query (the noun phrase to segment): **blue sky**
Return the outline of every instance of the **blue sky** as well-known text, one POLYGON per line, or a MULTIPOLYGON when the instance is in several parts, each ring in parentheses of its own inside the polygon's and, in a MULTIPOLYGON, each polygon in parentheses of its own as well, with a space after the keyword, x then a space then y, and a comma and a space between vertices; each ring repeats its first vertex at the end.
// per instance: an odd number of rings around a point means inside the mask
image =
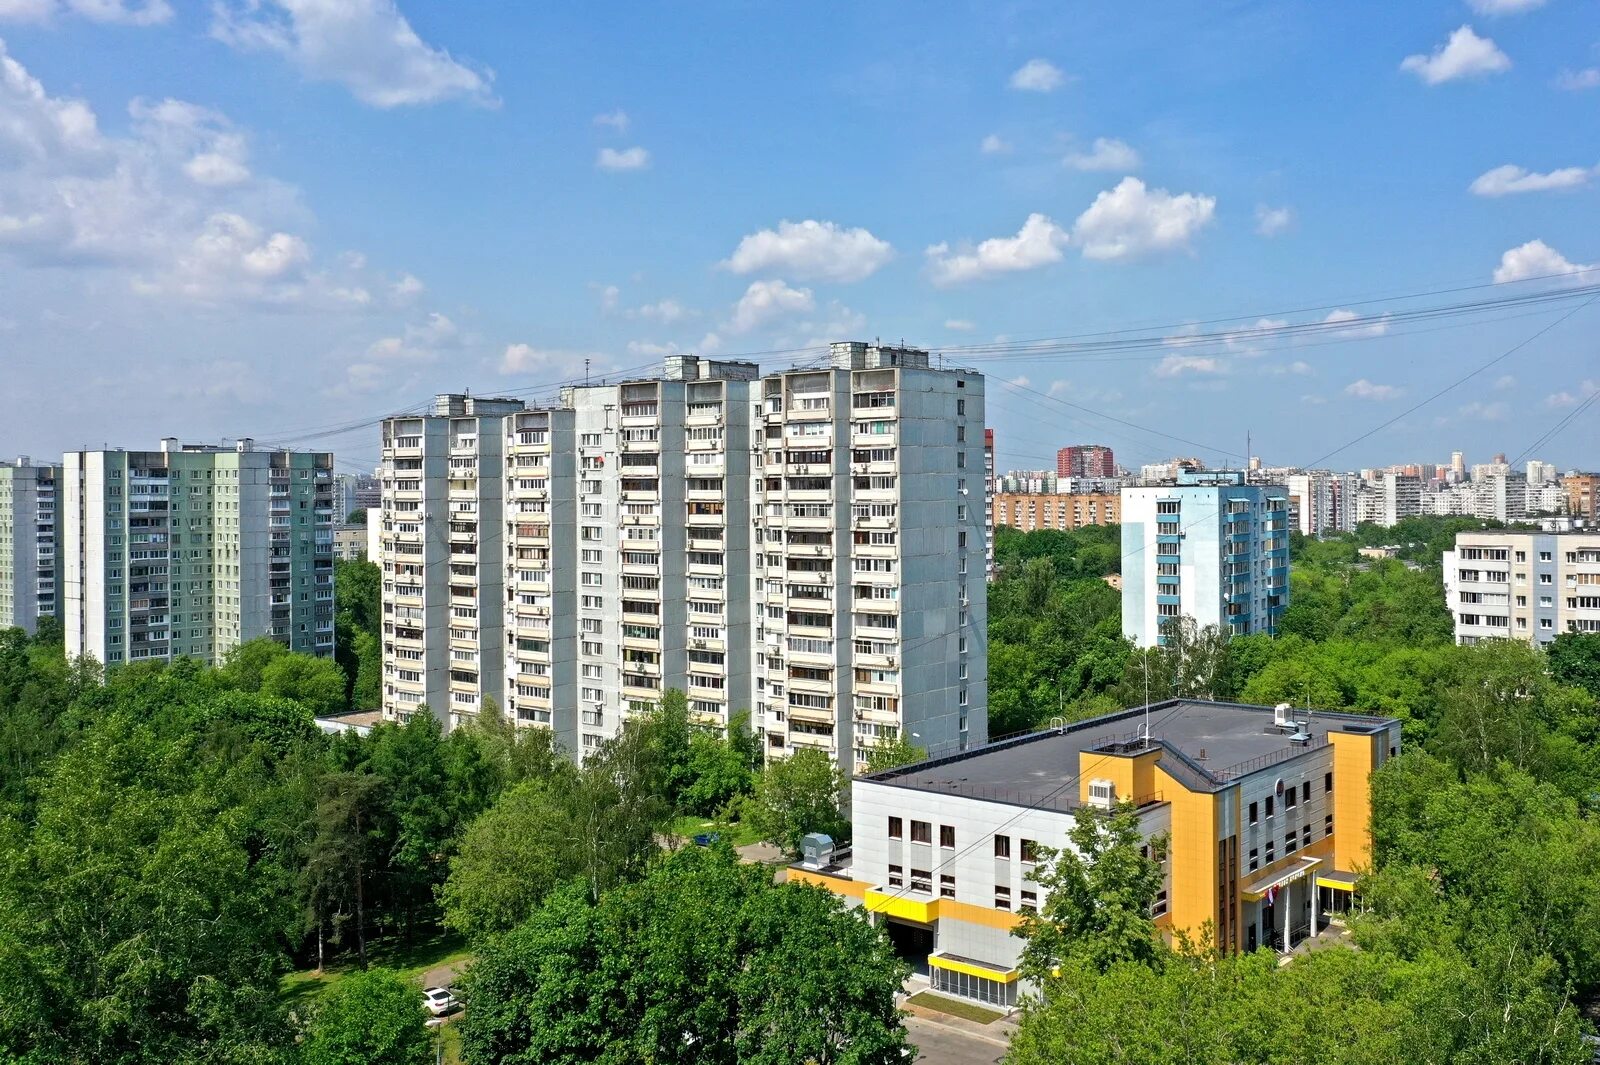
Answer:
MULTIPOLYGON (((1243 450, 1246 430, 1268 463, 1305 463, 1351 441, 1334 466, 1519 454, 1600 385, 1600 308, 1583 304, 1600 262, 1600 10, 1592 0, 866 5, 829 11, 759 4, 451 4, 405 0, 0 0, 0 376, 8 393, 0 453, 241 436, 335 447, 347 468, 373 464, 376 430, 314 438, 306 430, 365 420, 450 389, 539 393, 577 375, 646 367, 670 350, 749 356, 781 367, 828 339, 902 338, 986 371, 1002 467, 1039 466, 1067 442, 1107 442, 1131 465, 1197 451, 1214 461, 1243 450), (1405 311, 1542 292, 1564 298, 1418 322, 1405 311), (1144 345, 1019 351, 1022 340, 1130 330, 1144 345), (1525 340, 1480 376, 1367 439, 1357 437, 1525 340)), ((1584 412, 1536 455, 1564 466, 1600 466, 1600 418, 1584 412)))

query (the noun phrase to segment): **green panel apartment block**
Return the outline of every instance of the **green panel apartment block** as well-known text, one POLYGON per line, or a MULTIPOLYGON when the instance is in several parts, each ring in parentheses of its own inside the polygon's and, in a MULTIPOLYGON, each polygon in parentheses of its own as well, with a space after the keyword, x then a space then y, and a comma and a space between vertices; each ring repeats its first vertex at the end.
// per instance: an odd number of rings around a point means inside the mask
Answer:
POLYGON ((68 654, 86 653, 109 665, 140 660, 188 657, 215 663, 240 642, 268 635, 297 652, 331 656, 334 642, 332 454, 258 449, 247 439, 230 448, 187 445, 168 439, 153 453, 112 450, 67 453, 62 476, 64 621, 68 654))
POLYGON ((60 587, 56 567, 56 506, 59 465, 34 465, 26 456, 0 466, 0 629, 19 627, 32 633, 41 617, 60 617, 60 587))

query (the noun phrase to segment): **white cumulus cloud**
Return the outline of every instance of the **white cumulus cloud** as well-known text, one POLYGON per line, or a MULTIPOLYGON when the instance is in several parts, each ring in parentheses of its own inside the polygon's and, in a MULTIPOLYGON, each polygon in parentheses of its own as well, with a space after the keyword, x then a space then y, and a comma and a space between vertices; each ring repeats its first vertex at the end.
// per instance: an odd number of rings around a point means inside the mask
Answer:
POLYGON ((997 134, 989 134, 984 137, 980 143, 980 151, 984 154, 1006 154, 1012 150, 1012 145, 1007 141, 997 134))
POLYGON ((619 150, 608 147, 600 149, 596 159, 596 166, 602 170, 613 171, 630 171, 643 169, 649 165, 651 158, 650 152, 642 147, 635 146, 619 150))
POLYGON ((1445 43, 1429 54, 1416 54, 1406 57, 1399 68, 1415 74, 1427 85, 1436 85, 1466 77, 1480 77, 1503 72, 1511 68, 1511 61, 1489 38, 1479 37, 1469 25, 1463 25, 1453 32, 1445 43))
POLYGON ((1543 6, 1547 0, 1468 0, 1468 5, 1478 14, 1488 16, 1515 14, 1533 10, 1543 6))
POLYGON ((1398 398, 1404 390, 1397 386, 1373 383, 1367 379, 1362 378, 1346 386, 1344 390, 1345 394, 1356 398, 1377 401, 1388 401, 1398 398))
POLYGON ((792 287, 780 279, 753 281, 735 306, 727 328, 736 333, 748 332, 781 318, 796 314, 808 313, 815 309, 815 299, 810 289, 792 287))
POLYGON ((1572 276, 1576 280, 1576 276, 1597 269, 1597 265, 1572 263, 1562 254, 1538 238, 1504 252, 1493 276, 1494 283, 1508 283, 1543 277, 1572 276))
POLYGON ((619 133, 626 133, 630 125, 630 118, 624 110, 618 109, 613 111, 596 115, 593 120, 596 125, 611 127, 619 133))
POLYGON ((627 316, 660 322, 664 324, 672 324, 695 314, 676 299, 665 298, 656 302, 642 305, 629 311, 627 316))
POLYGON ((1600 383, 1592 379, 1585 379, 1580 385, 1576 392, 1564 390, 1548 395, 1545 400, 1547 406, 1553 408, 1561 408, 1574 406, 1591 396, 1600 390, 1600 383))
POLYGON ((1272 207, 1265 204, 1258 204, 1255 211, 1256 223, 1256 232, 1261 236, 1270 237, 1286 231, 1294 222, 1293 210, 1289 207, 1272 207))
POLYGON ((1600 88, 1600 67, 1591 67, 1577 70, 1564 70, 1557 76, 1555 84, 1558 88, 1568 91, 1579 91, 1600 88))
POLYGON ((504 375, 538 374, 556 381, 577 380, 583 376, 587 359, 589 373, 602 374, 609 361, 603 355, 578 351, 538 348, 526 343, 513 343, 506 346, 499 362, 499 371, 504 375))
POLYGON ((1185 374, 1202 375, 1218 374, 1224 372, 1224 368, 1218 359, 1204 356, 1170 355, 1162 359, 1155 369, 1156 375, 1162 377, 1177 377, 1185 374))
POLYGON ((1011 74, 1008 85, 1015 90, 1042 93, 1050 93, 1065 84, 1066 76, 1062 70, 1046 60, 1039 57, 1028 61, 1011 74))
POLYGON ((775 229, 764 229, 743 237, 729 258, 719 265, 739 275, 768 271, 781 271, 801 279, 849 283, 864 279, 886 264, 894 254, 892 246, 863 227, 845 228, 833 222, 807 219, 798 223, 782 220, 775 229))
POLYGON ((211 36, 237 49, 275 52, 284 56, 309 79, 341 83, 363 102, 379 108, 429 104, 456 98, 492 105, 491 72, 470 67, 421 39, 392 0, 221 0, 214 7, 211 36))
POLYGON ((933 283, 942 286, 962 283, 1005 273, 1029 270, 1060 261, 1071 238, 1067 232, 1042 213, 1032 213, 1015 236, 990 238, 973 247, 953 251, 948 243, 935 244, 925 250, 933 283))
POLYGON ((1470 191, 1478 196, 1495 197, 1523 193, 1573 189, 1586 184, 1597 171, 1586 167, 1565 167, 1545 173, 1533 172, 1519 166, 1507 164, 1489 170, 1471 182, 1470 191))
POLYGON ((1073 235, 1085 258, 1110 260, 1136 257, 1147 254, 1187 249, 1195 235, 1213 221, 1216 202, 1215 197, 1186 193, 1174 195, 1163 189, 1148 189, 1138 178, 1126 177, 1112 190, 1102 191, 1074 223, 1073 235))
POLYGON ((1375 318, 1366 317, 1347 309, 1340 308, 1329 313, 1323 320, 1323 324, 1336 326, 1342 323, 1356 323, 1347 328, 1333 330, 1333 335, 1343 337, 1375 337, 1384 335, 1388 332, 1389 324, 1386 315, 1375 318))
POLYGON ((1074 152, 1067 155, 1064 160, 1065 166, 1082 171, 1128 171, 1137 169, 1142 161, 1137 151, 1123 141, 1113 138, 1100 137, 1095 139, 1089 152, 1074 152))
POLYGON ((964 319, 948 319, 944 321, 943 325, 946 330, 958 332, 972 332, 976 327, 975 323, 970 320, 964 319))
POLYGON ((98 23, 143 26, 159 24, 170 20, 174 12, 167 0, 0 0, 0 21, 44 23, 59 15, 72 15, 98 23))

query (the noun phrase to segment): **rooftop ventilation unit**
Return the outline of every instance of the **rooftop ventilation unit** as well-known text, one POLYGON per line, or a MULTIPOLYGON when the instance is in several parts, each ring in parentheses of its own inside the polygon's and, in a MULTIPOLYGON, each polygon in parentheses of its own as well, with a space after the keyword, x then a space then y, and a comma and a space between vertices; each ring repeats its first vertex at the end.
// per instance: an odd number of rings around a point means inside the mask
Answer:
POLYGON ((812 870, 820 870, 832 864, 835 849, 834 842, 830 836, 822 833, 808 833, 801 838, 802 867, 812 870))

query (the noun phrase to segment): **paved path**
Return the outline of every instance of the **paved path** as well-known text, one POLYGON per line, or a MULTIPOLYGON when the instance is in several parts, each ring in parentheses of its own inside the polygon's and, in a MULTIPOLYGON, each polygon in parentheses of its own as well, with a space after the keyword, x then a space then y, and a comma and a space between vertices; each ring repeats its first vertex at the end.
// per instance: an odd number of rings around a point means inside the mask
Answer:
POLYGON ((912 1043, 920 1051, 916 1060, 919 1065, 993 1065, 1004 1060, 1008 1047, 1005 1040, 992 1036, 975 1034, 923 1017, 914 1015, 906 1018, 906 1026, 912 1043))

